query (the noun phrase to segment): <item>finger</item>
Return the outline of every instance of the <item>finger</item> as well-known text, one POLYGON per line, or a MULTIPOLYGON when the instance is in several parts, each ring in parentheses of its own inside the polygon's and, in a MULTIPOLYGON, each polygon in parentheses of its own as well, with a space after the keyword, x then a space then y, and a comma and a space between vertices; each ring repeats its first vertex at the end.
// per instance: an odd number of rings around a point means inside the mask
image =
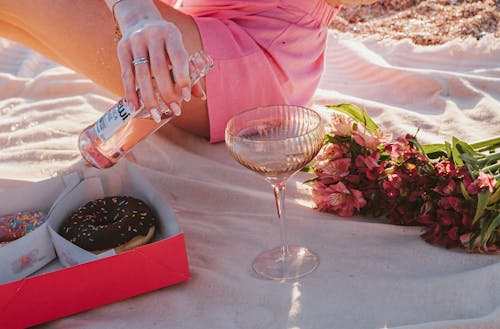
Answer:
POLYGON ((196 96, 194 97, 199 97, 201 100, 206 101, 207 97, 205 92, 200 82, 197 82, 192 88, 192 95, 196 96))
MULTIPOLYGON (((146 62, 142 62, 134 64, 135 78, 141 94, 141 97, 145 107, 150 111, 155 121, 159 121, 159 113, 157 109, 158 105, 154 95, 154 89, 153 87, 149 64, 149 60, 146 62)), ((149 57, 148 51, 144 44, 138 40, 138 42, 132 42, 132 51, 135 62, 142 58, 148 59, 149 57)))
POLYGON ((132 63, 133 57, 131 50, 128 43, 120 41, 118 45, 117 52, 120 65, 121 69, 122 78, 122 82, 124 89, 125 97, 129 103, 129 104, 134 106, 133 111, 139 108, 139 103, 136 91, 134 72, 134 68, 132 63))
POLYGON ((174 84, 172 80, 169 68, 171 66, 167 58, 165 47, 163 40, 159 40, 149 45, 149 51, 151 63, 150 65, 152 74, 155 80, 156 86, 162 100, 175 112, 179 110, 172 104, 178 101, 178 97, 175 91, 174 84))
POLYGON ((175 83, 175 88, 179 98, 181 98, 185 101, 189 101, 191 97, 191 84, 189 76, 189 57, 187 52, 183 45, 182 37, 177 28, 168 28, 165 33, 168 34, 164 37, 170 42, 166 46, 167 53, 172 66, 173 75, 175 83))

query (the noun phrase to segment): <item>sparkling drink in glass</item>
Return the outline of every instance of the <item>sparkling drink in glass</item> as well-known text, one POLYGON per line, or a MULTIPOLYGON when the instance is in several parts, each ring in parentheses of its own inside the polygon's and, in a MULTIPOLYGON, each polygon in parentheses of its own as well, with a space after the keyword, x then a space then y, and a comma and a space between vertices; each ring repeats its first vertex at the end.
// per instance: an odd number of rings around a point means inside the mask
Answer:
POLYGON ((253 264, 253 268, 256 272, 264 277, 277 280, 295 279, 312 272, 319 264, 319 258, 315 253, 304 247, 288 245, 286 234, 285 209, 285 186, 288 179, 307 164, 316 156, 323 144, 324 128, 322 120, 319 114, 312 110, 304 107, 289 105, 271 105, 242 112, 233 117, 227 124, 225 132, 225 141, 230 153, 235 160, 245 167, 264 177, 271 184, 274 193, 280 227, 281 245, 258 255, 253 264))

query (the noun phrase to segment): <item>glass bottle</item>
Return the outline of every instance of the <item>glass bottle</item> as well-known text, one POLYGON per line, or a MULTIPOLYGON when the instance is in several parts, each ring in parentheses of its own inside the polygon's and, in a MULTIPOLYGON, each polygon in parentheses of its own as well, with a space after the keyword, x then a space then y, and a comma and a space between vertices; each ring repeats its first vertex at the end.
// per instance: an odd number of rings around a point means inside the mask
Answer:
MULTIPOLYGON (((112 167, 137 144, 153 133, 171 120, 174 116, 174 114, 157 93, 157 100, 160 107, 161 119, 159 122, 155 122, 151 116, 149 110, 145 108, 138 89, 140 106, 136 111, 132 112, 125 98, 121 99, 93 124, 84 129, 80 135, 78 145, 83 158, 94 167, 101 169, 112 167)), ((190 79, 192 85, 196 84, 213 66, 213 61, 204 51, 199 51, 190 57, 189 64, 190 79)))

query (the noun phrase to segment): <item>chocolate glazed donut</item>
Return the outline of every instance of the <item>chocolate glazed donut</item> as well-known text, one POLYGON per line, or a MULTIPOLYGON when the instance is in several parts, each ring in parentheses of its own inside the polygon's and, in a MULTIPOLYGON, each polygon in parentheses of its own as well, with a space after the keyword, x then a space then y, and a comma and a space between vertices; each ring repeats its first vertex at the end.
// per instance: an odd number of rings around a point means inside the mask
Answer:
POLYGON ((152 239, 155 231, 156 220, 150 208, 141 200, 128 196, 113 196, 91 201, 81 207, 70 216, 63 224, 59 230, 59 234, 71 242, 88 251, 95 253, 99 253, 114 248, 116 253, 126 251, 147 243, 152 239))

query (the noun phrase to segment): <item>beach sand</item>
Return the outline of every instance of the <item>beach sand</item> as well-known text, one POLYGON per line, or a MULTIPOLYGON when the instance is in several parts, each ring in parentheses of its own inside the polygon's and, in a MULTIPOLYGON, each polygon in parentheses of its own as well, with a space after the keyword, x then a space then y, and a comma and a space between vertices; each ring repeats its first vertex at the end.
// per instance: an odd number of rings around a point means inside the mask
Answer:
POLYGON ((489 34, 493 35, 498 43, 500 39, 500 1, 490 0, 381 0, 369 6, 363 6, 356 8, 342 8, 332 25, 332 29, 340 33, 347 33, 359 36, 373 36, 379 39, 411 39, 415 44, 424 45, 439 45, 455 39, 473 38, 479 40, 489 34))

